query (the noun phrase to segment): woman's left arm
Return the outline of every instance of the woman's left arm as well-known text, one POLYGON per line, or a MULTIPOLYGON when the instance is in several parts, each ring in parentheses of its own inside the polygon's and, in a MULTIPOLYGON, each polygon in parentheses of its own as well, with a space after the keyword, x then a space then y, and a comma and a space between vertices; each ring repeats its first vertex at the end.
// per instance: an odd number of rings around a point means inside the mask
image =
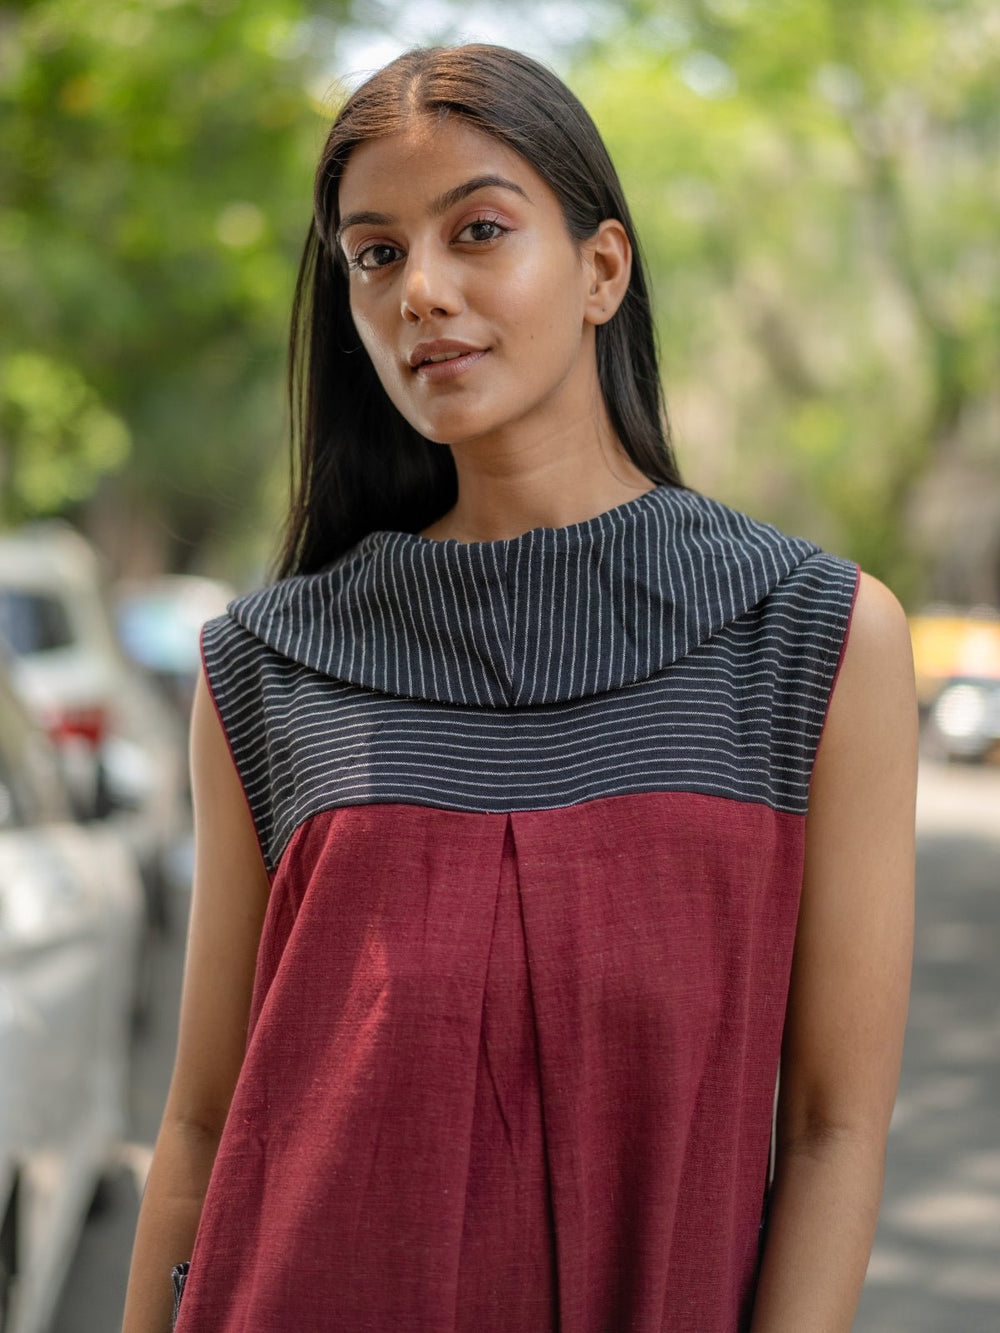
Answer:
POLYGON ((915 810, 918 729, 912 656, 906 616, 893 594, 877 580, 862 573, 847 644, 814 765, 806 824, 805 868, 782 1050, 773 1190, 751 1333, 850 1333, 870 1254, 882 1194, 886 1139, 899 1076, 909 994, 913 941, 915 810))

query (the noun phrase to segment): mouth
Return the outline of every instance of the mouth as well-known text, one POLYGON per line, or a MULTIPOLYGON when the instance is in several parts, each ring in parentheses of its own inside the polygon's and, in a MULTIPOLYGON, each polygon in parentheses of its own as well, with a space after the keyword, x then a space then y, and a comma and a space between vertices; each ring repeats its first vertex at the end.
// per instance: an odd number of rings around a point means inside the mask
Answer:
POLYGON ((489 349, 454 344, 447 345, 416 347, 409 361, 412 373, 427 382, 438 382, 458 377, 484 357, 489 349))

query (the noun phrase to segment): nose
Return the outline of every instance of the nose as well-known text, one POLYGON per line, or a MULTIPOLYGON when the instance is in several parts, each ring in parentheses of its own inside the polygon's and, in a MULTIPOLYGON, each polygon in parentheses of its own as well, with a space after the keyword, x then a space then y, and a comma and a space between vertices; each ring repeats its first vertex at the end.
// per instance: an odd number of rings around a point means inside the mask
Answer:
POLYGON ((413 247, 407 258, 403 275, 401 303, 401 315, 408 323, 418 323, 423 320, 459 313, 462 306, 461 294, 446 253, 440 253, 432 247, 413 247))

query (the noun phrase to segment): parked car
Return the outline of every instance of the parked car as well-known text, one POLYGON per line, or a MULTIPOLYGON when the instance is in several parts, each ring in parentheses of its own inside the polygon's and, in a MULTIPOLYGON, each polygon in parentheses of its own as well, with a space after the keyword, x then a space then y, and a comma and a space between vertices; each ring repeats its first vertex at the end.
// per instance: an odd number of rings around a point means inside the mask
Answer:
POLYGON ((200 666, 200 630, 205 621, 220 614, 237 594, 236 589, 221 581, 195 575, 167 575, 154 579, 121 581, 114 589, 114 611, 119 641, 129 657, 155 679, 186 725, 190 716, 195 684, 200 666))
POLYGON ((48 1327, 92 1199, 127 1129, 130 1016, 143 914, 143 890, 132 853, 111 828, 98 822, 83 825, 73 820, 53 747, 11 689, 4 660, 0 657, 0 1328, 5 1333, 42 1333, 48 1327))
POLYGON ((930 710, 929 725, 934 746, 944 757, 955 760, 982 761, 990 757, 1000 745, 1000 678, 960 676, 949 680, 939 692, 930 710))
POLYGON ((1000 752, 1000 612, 987 605, 968 609, 936 604, 909 618, 919 699, 924 723, 924 737, 930 753, 949 760, 983 761, 1000 752))
POLYGON ((0 634, 15 652, 14 684, 57 745, 78 815, 108 820, 133 849, 142 875, 151 929, 164 928, 168 918, 166 862, 177 839, 188 825, 186 735, 174 711, 119 647, 98 553, 67 523, 52 521, 33 524, 0 536, 0 634))
POLYGON ((957 678, 967 678, 1000 680, 1000 612, 989 606, 966 608, 934 603, 909 618, 918 696, 922 712, 928 711, 947 685, 957 678))

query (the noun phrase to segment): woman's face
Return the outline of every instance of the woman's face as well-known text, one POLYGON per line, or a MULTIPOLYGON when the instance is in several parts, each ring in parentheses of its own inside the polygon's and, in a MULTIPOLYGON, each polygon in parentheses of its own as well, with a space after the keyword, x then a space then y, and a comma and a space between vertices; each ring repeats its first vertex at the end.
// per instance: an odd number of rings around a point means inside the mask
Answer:
POLYGON ((510 434, 523 438, 571 424, 582 411, 593 416, 596 375, 594 336, 595 282, 585 243, 581 248, 569 237, 556 194, 522 157, 455 116, 439 122, 420 118, 400 134, 364 142, 353 153, 340 180, 338 241, 348 262, 351 310, 357 331, 392 402, 417 431, 433 441, 452 444, 510 434))

